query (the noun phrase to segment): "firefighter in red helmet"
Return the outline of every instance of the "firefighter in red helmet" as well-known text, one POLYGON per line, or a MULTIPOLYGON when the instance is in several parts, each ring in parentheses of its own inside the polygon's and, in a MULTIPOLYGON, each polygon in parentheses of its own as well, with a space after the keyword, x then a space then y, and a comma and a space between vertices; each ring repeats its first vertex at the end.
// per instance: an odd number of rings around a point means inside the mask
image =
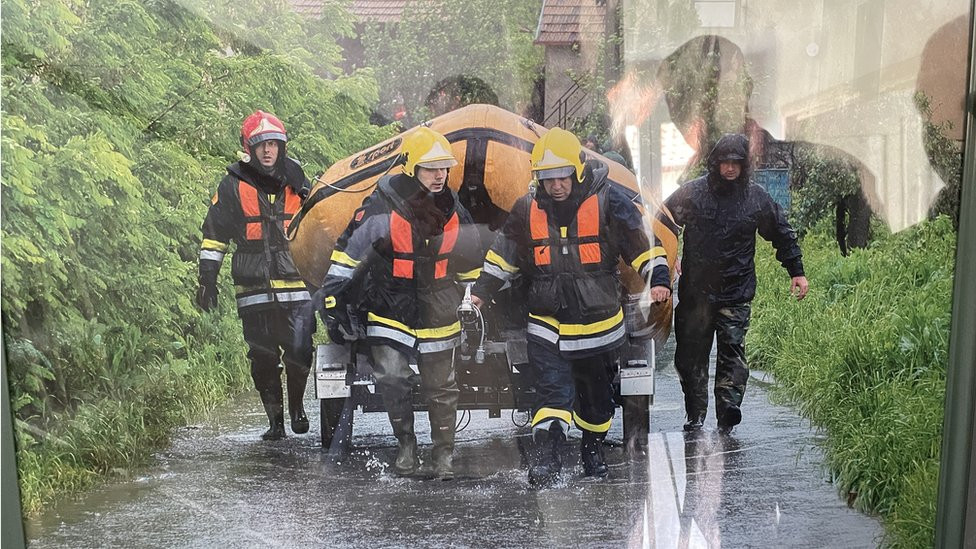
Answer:
POLYGON ((313 353, 310 333, 299 338, 293 337, 302 306, 309 302, 310 294, 293 262, 285 235, 292 216, 298 211, 310 188, 310 183, 299 164, 286 155, 288 135, 282 122, 272 114, 258 110, 244 120, 240 137, 244 152, 240 161, 230 164, 214 195, 202 228, 203 236, 200 254, 197 304, 205 311, 211 311, 217 304, 217 277, 224 258, 234 243, 231 273, 236 289, 236 301, 251 364, 251 375, 268 416, 270 427, 262 436, 266 441, 285 437, 283 404, 280 364, 284 364, 287 383, 288 407, 293 433, 307 433, 310 425, 302 404, 313 353))

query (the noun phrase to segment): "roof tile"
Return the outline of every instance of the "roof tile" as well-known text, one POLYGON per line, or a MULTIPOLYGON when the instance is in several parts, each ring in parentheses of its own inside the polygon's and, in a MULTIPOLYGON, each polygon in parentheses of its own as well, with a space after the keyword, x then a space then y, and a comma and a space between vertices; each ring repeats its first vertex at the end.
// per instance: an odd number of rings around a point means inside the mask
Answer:
POLYGON ((605 2, 600 0, 545 0, 540 19, 535 44, 559 45, 570 44, 584 40, 596 40, 602 38, 604 31, 606 9, 605 2))
POLYGON ((410 0, 353 0, 351 10, 358 19, 385 23, 399 21, 404 9, 410 0))
MULTIPOLYGON (((385 23, 399 21, 404 9, 411 0, 353 0, 349 5, 349 9, 357 19, 364 21, 371 21, 385 23)), ((338 0, 288 0, 295 12, 301 15, 312 18, 320 18, 324 11, 324 6, 336 3, 338 0)))

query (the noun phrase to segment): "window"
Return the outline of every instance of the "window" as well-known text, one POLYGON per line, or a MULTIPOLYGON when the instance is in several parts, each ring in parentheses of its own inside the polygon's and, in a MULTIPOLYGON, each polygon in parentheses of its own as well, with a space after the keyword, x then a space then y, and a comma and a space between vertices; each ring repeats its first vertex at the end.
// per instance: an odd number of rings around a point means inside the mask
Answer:
POLYGON ((694 5, 699 17, 702 27, 711 28, 730 28, 736 26, 737 4, 737 0, 695 0, 694 5))

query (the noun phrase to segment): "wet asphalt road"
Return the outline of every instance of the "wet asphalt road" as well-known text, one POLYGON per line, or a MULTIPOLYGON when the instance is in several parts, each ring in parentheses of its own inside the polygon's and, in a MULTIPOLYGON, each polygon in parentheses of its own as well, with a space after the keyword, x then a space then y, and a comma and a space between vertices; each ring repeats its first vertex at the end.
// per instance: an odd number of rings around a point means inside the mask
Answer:
MULTIPOLYGON (((396 450, 385 415, 356 413, 352 456, 338 464, 331 463, 318 443, 318 413, 311 414, 311 433, 272 443, 259 440, 267 422, 254 392, 228 403, 208 420, 180 431, 170 447, 157 455, 149 467, 52 508, 26 524, 31 547, 677 547, 876 547, 882 533, 879 521, 848 509, 821 469, 817 435, 792 410, 770 403, 760 374, 754 372, 744 401, 744 421, 729 437, 715 433, 713 410, 705 432, 693 438, 682 433, 683 414, 677 378, 669 364, 659 365, 647 452, 629 454, 620 446, 607 450, 610 478, 603 481, 583 478, 578 464, 579 431, 573 431, 563 455, 565 479, 553 489, 531 490, 525 478, 523 447, 509 411, 492 420, 483 412, 475 412, 468 427, 459 433, 455 460, 458 480, 449 482, 393 478, 386 469, 396 450)), ((424 414, 417 414, 422 455, 429 451, 429 428, 424 414)), ((619 408, 609 439, 622 438, 619 408)), ((318 410, 310 382, 308 410, 318 410)))

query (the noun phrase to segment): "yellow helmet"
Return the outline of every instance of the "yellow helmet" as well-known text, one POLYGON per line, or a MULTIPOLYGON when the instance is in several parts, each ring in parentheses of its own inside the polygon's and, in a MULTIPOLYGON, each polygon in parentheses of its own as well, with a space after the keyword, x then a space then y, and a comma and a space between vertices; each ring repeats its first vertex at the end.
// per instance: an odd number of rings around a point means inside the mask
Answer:
POLYGON ((554 127, 540 138, 534 145, 531 156, 531 168, 534 178, 538 180, 567 177, 575 173, 577 181, 583 181, 583 165, 581 159, 582 147, 578 138, 570 132, 560 128, 554 127))
POLYGON ((451 145, 444 136, 424 126, 420 126, 410 132, 404 139, 401 150, 406 159, 403 168, 403 173, 408 176, 413 177, 417 166, 434 169, 441 168, 449 168, 454 166, 458 163, 451 151, 451 145))

